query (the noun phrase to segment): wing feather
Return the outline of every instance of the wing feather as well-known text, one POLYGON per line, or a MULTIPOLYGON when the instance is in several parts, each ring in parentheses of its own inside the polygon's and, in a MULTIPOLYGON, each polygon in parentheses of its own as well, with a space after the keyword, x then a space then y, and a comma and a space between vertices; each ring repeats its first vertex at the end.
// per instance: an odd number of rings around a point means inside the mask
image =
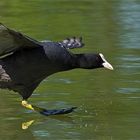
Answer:
POLYGON ((40 42, 37 41, 27 36, 22 34, 22 33, 12 30, 8 28, 2 24, 0 22, 0 56, 2 56, 8 53, 14 52, 15 51, 19 49, 26 48, 32 48, 41 46, 40 42))

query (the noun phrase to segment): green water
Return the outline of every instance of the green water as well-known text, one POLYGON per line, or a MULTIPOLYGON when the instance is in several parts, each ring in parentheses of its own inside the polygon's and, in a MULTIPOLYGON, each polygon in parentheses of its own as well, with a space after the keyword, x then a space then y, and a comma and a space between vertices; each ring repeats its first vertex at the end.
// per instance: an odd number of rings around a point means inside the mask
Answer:
POLYGON ((29 100, 32 103, 50 109, 71 107, 72 106, 77 106, 78 108, 74 113, 64 116, 46 117, 31 111, 24 109, 20 104, 20 98, 18 94, 7 90, 0 90, 0 140, 29 140, 64 140, 68 139, 77 140, 140 140, 140 56, 140 0, 56 0, 0 0, 0 21, 10 27, 25 33, 30 36, 39 40, 49 39, 52 40, 61 40, 70 36, 83 36, 86 47, 81 49, 71 50, 75 52, 102 52, 113 66, 115 70, 111 71, 103 69, 91 70, 83 70, 79 69, 56 74, 43 81, 29 100), (25 130, 22 129, 22 124, 34 120, 34 122, 25 130))

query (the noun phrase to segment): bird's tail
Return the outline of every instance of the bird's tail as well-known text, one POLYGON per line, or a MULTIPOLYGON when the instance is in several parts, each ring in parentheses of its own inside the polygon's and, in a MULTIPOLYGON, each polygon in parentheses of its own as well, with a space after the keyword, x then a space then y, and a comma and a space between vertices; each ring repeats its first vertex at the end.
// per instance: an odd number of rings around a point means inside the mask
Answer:
POLYGON ((23 100, 22 103, 23 106, 29 109, 37 112, 41 114, 46 116, 55 115, 67 114, 72 112, 78 107, 73 107, 65 109, 57 109, 59 110, 55 109, 49 110, 35 106, 28 103, 27 101, 23 100))
POLYGON ((68 38, 62 41, 63 42, 58 42, 65 48, 71 49, 76 48, 80 48, 84 46, 84 43, 82 41, 82 37, 78 38, 74 37, 72 38, 68 38))

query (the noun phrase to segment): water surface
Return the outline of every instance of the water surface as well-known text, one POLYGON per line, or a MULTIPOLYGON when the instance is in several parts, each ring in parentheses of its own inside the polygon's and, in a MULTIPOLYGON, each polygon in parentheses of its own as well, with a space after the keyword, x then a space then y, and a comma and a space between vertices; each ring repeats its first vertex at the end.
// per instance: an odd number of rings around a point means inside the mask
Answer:
POLYGON ((35 140, 41 140, 52 139, 60 140, 64 139, 81 140, 89 139, 94 140, 138 140, 140 137, 139 129, 140 130, 140 63, 140 38, 140 2, 137 0, 81 0, 32 0, 28 1, 16 0, 11 1, 7 0, 0 0, 0 21, 10 27, 25 33, 30 36, 39 40, 49 39, 52 40, 61 40, 70 36, 83 36, 86 47, 81 49, 71 50, 74 52, 102 52, 114 67, 115 71, 110 71, 102 69, 94 70, 83 70, 79 69, 55 74, 42 82, 29 100, 31 103, 47 108, 64 108, 72 106, 77 106, 78 108, 74 113, 64 116, 46 117, 25 109, 20 106, 20 96, 12 91, 4 90, 0 90, 1 97, 0 100, 0 140, 22 140, 26 139, 35 140), (22 128, 22 123, 33 121, 31 126, 24 130, 22 128))

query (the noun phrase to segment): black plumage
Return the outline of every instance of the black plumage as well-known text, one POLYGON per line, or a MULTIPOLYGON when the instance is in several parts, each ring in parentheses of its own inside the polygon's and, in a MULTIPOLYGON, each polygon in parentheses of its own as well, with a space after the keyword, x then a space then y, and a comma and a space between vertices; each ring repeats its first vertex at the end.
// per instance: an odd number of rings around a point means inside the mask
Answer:
MULTIPOLYGON (((77 68, 92 69, 106 67, 102 64, 107 63, 107 62, 104 58, 102 54, 74 54, 67 50, 70 48, 79 48, 83 46, 84 45, 82 42, 82 38, 72 38, 61 41, 60 42, 44 41, 39 42, 18 32, 12 30, 8 28, 1 24, 0 27, 0 56, 1 54, 0 63, 0 88, 7 88, 9 89, 17 92, 22 96, 23 100, 27 100, 31 95, 36 87, 40 84, 41 81, 50 75, 58 72, 65 71, 77 68)), ((70 109, 71 111, 67 110, 65 111, 68 113, 70 112, 74 109, 70 109)), ((62 110, 60 111, 61 113, 59 114, 62 114, 62 110)), ((110 65, 110 69, 111 69, 111 65, 108 63, 110 65)))

